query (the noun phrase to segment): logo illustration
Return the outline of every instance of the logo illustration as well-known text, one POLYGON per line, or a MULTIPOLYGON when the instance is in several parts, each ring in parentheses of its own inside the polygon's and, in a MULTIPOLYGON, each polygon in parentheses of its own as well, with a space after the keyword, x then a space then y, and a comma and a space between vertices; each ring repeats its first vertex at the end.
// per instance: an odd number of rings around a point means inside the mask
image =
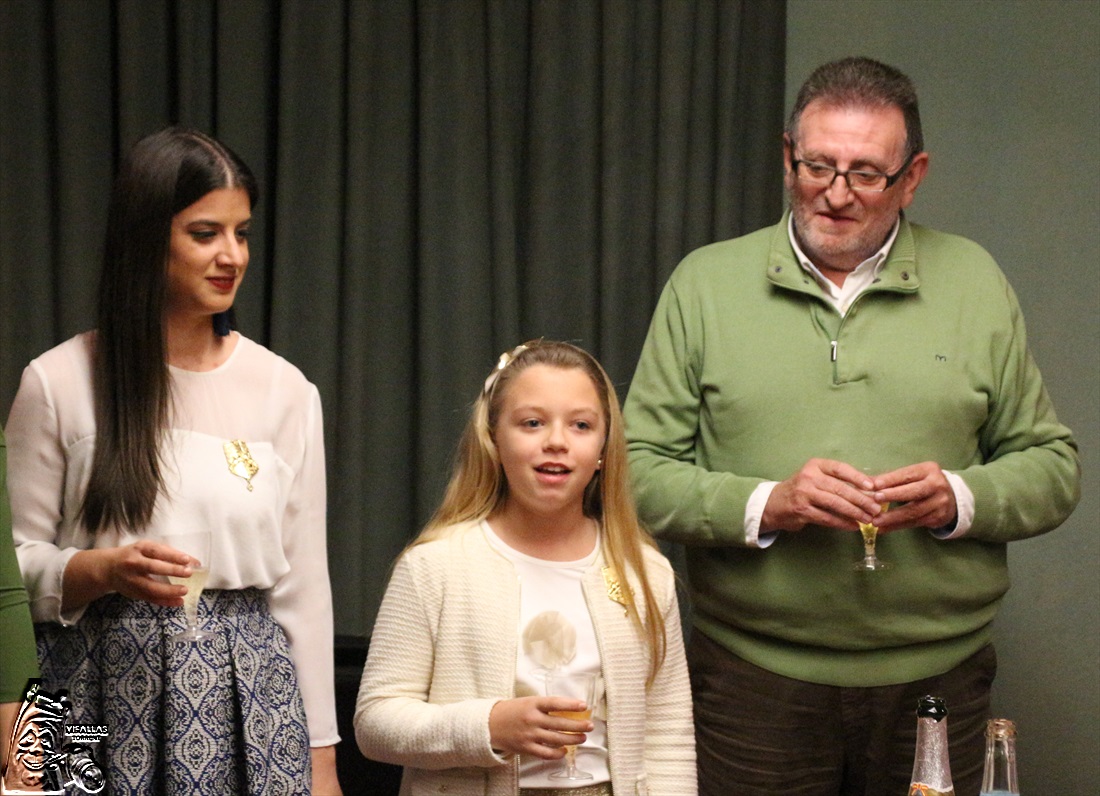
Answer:
POLYGON ((41 689, 39 680, 30 680, 11 737, 0 790, 1 796, 21 796, 25 794, 98 794, 104 792, 106 779, 87 741, 94 742, 107 735, 106 727, 80 725, 66 726, 65 720, 72 706, 64 689, 55 696, 41 689))

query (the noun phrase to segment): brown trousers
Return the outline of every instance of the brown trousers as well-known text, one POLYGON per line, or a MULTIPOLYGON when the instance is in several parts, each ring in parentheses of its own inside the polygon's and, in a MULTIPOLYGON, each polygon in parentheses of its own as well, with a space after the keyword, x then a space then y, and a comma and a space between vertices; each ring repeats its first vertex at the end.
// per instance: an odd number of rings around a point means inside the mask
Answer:
POLYGON ((695 715, 700 794, 708 796, 905 796, 910 782, 915 744, 917 699, 926 693, 946 699, 951 766, 956 796, 979 796, 984 756, 984 729, 989 716, 990 690, 996 671, 996 654, 991 644, 945 674, 905 684, 877 687, 835 687, 804 682, 777 675, 738 658, 696 630, 687 646, 695 715))

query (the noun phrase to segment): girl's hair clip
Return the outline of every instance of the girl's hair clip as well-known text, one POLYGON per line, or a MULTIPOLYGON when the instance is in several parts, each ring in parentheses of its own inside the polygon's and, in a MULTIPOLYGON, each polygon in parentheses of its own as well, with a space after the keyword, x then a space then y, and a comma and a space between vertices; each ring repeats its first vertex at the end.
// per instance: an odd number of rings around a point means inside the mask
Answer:
POLYGON ((513 360, 530 347, 526 344, 522 344, 515 347, 512 351, 502 353, 495 368, 485 380, 483 390, 483 395, 488 396, 496 382, 501 372, 509 366, 513 360))

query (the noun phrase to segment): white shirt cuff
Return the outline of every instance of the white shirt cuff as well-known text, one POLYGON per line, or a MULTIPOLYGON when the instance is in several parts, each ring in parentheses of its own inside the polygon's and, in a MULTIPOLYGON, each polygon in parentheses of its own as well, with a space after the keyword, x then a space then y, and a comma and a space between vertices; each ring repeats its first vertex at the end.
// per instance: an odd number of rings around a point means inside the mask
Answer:
POLYGON ((775 531, 760 533, 760 524, 763 511, 772 492, 778 482, 766 481, 759 484, 750 495, 746 505, 744 524, 745 538, 748 547, 767 548, 774 542, 779 532, 775 531))
POLYGON ((943 471, 955 495, 957 515, 955 525, 931 530, 932 535, 943 540, 958 538, 964 536, 972 526, 974 515, 974 497, 972 492, 961 477, 951 472, 943 471))

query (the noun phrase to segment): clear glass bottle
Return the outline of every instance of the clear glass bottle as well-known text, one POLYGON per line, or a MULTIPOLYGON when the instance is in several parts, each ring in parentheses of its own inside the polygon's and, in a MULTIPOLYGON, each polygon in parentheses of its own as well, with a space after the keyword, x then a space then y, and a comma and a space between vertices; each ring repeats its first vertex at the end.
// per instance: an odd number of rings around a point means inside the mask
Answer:
POLYGON ((955 796, 950 767, 946 717, 948 713, 944 698, 924 696, 917 701, 917 731, 913 770, 908 796, 955 796))
POLYGON ((1016 768, 1016 729, 1014 723, 1007 719, 992 719, 987 722, 985 759, 980 796, 1020 796, 1016 768))

